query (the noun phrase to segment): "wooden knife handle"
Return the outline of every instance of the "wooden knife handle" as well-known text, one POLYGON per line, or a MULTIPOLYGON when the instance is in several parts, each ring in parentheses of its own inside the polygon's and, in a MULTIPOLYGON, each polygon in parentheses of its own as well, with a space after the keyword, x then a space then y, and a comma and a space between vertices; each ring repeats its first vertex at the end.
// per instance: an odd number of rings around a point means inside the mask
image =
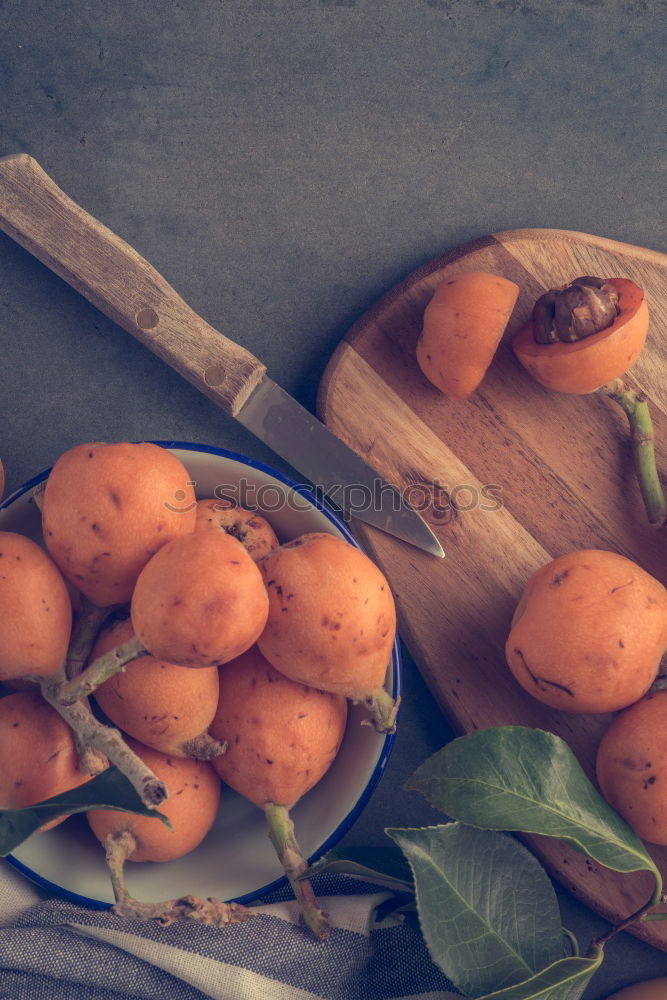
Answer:
POLYGON ((0 228, 77 290, 95 306, 135 337, 232 416, 236 415, 249 395, 265 374, 265 366, 249 352, 213 328, 192 310, 160 274, 132 248, 68 197, 29 154, 17 154, 0 158, 0 228))

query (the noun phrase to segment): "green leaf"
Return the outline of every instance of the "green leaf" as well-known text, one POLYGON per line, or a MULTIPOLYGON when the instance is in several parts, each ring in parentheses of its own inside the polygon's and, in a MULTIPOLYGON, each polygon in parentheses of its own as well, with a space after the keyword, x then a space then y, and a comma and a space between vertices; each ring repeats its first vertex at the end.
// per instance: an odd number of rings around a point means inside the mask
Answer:
POLYGON ((597 949, 591 957, 569 957, 558 961, 521 984, 487 994, 478 1000, 580 1000, 590 980, 601 964, 603 956, 602 949, 597 949))
POLYGON ((589 781, 568 745, 552 733, 524 727, 508 726, 480 730, 454 740, 420 766, 408 783, 408 787, 419 791, 436 807, 448 816, 470 825, 489 830, 506 830, 545 835, 566 841, 585 854, 609 868, 620 872, 651 871, 656 881, 654 901, 659 901, 662 884, 660 874, 642 842, 623 819, 607 803, 589 781))
POLYGON ((45 824, 61 816, 96 809, 110 809, 135 813, 160 819, 170 828, 167 817, 153 809, 147 808, 128 779, 114 767, 110 767, 99 775, 79 787, 28 807, 20 809, 0 809, 0 856, 4 857, 45 824))
POLYGON ((400 850, 393 846, 379 847, 359 846, 332 849, 309 867, 301 878, 307 879, 326 871, 347 874, 374 882, 378 882, 397 891, 413 893, 414 889, 410 867, 400 850))
POLYGON ((418 911, 423 936, 433 960, 454 984, 469 997, 480 997, 490 991, 519 984, 565 956, 561 920, 554 889, 545 872, 530 852, 511 836, 452 823, 444 825, 417 829, 387 829, 387 833, 403 850, 414 873, 418 911))

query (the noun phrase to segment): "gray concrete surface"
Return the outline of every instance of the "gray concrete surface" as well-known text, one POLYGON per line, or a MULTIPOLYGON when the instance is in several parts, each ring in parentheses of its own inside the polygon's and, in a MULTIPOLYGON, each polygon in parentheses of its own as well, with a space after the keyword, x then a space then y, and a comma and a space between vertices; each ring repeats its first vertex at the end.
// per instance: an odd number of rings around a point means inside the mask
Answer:
MULTIPOLYGON (((326 360, 354 319, 398 279, 437 254, 493 230, 523 227, 570 228, 663 250, 665 243, 665 2, 659 0, 147 0, 0 0, 0 154, 30 152, 69 194, 139 250, 207 320, 264 359, 273 377, 311 409, 326 360)), ((218 444, 279 465, 265 448, 7 238, 0 234, 1 454, 11 489, 49 464, 67 447, 85 440, 172 438, 218 444)), ((383 826, 427 822, 434 817, 416 795, 401 791, 404 778, 450 734, 413 665, 407 661, 405 708, 393 758, 372 802, 346 842, 380 842, 383 826)), ((586 997, 595 1000, 638 978, 667 973, 667 956, 626 935, 614 942, 586 997)), ((583 947, 605 924, 561 889, 564 923, 578 933, 583 947)))

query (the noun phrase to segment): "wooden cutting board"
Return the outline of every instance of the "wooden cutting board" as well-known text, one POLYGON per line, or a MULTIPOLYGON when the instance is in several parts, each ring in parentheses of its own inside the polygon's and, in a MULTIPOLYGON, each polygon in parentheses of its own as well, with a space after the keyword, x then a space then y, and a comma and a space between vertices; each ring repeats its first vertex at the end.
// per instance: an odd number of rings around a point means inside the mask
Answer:
MULTIPOLYGON (((516 362, 507 340, 529 316, 534 300, 545 290, 584 274, 630 277, 645 289, 652 319, 649 339, 630 380, 649 394, 657 438, 659 468, 667 474, 667 255, 575 232, 526 228, 487 236, 427 264, 389 292, 353 326, 330 361, 320 386, 319 413, 327 425, 418 506, 430 497, 436 501, 424 513, 447 553, 441 561, 356 521, 354 529, 387 576, 396 595, 401 635, 445 715, 459 733, 509 723, 549 729, 567 740, 592 778, 597 743, 611 716, 576 716, 548 709, 523 692, 510 675, 503 652, 513 611, 527 577, 552 557, 583 547, 612 549, 631 558, 667 583, 667 531, 657 532, 648 525, 635 480, 625 415, 613 401, 599 395, 575 396, 549 392, 532 380, 516 362), (468 401, 445 398, 423 377, 414 359, 424 307, 440 280, 467 270, 493 271, 515 281, 522 290, 505 337, 481 387, 468 401)), ((551 873, 577 897, 615 923, 641 907, 651 893, 650 875, 614 875, 558 841, 530 836, 527 841, 551 873)), ((667 921, 656 921, 634 928, 639 937, 667 951, 667 921)), ((667 847, 651 849, 667 885, 667 847)))

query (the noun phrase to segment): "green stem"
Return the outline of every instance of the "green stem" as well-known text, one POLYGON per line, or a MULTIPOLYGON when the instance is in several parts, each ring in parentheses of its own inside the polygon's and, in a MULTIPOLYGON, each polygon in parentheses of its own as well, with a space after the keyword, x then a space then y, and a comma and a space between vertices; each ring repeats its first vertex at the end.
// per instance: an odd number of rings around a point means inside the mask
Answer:
POLYGON ((579 944, 577 939, 573 932, 563 926, 562 930, 563 934, 570 946, 572 956, 577 957, 580 955, 579 944))
POLYGON ((124 669, 128 663, 149 653, 137 638, 133 636, 96 660, 82 671, 80 675, 66 682, 60 687, 58 696, 63 705, 71 705, 90 694, 105 681, 124 669))
POLYGON ((662 528, 667 522, 667 500, 661 484, 656 462, 653 425, 645 394, 628 387, 622 378, 618 378, 604 386, 602 391, 619 404, 627 416, 630 428, 635 468, 642 496, 649 522, 653 527, 662 528))
POLYGON ((264 808, 269 828, 269 835, 298 902, 301 915, 305 923, 318 939, 326 941, 330 932, 330 926, 326 915, 318 906, 310 881, 298 878, 307 870, 308 865, 302 854, 294 833, 294 826, 287 807, 269 803, 264 808))
MULTIPOLYGON (((593 943, 594 947, 602 949, 615 936, 620 932, 623 931, 637 921, 646 919, 651 909, 662 901, 661 883, 660 881, 658 891, 657 899, 655 891, 650 900, 627 918, 618 924, 614 925, 611 929, 593 943)), ((658 874, 657 879, 661 878, 658 874)))
POLYGON ((362 725, 373 725, 377 732, 391 734, 396 731, 396 723, 399 706, 401 700, 399 696, 395 701, 383 687, 363 699, 363 703, 371 714, 371 719, 362 721, 362 725))

